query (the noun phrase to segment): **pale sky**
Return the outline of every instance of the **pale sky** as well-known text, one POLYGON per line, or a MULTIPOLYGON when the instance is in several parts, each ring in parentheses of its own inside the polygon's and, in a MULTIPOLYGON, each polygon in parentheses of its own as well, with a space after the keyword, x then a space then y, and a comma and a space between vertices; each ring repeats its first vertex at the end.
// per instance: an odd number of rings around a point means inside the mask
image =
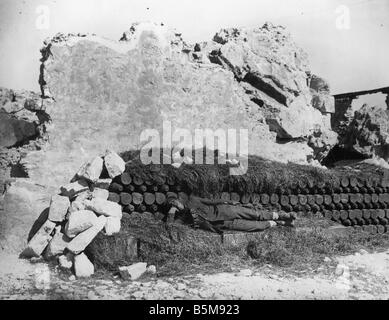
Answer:
POLYGON ((18 89, 39 90, 38 83, 40 49, 45 38, 59 32, 70 32, 93 33, 116 40, 120 38, 124 30, 128 29, 132 22, 143 21, 161 22, 182 32, 184 39, 190 42, 210 40, 219 29, 226 27, 252 27, 261 26, 266 21, 284 25, 292 35, 297 43, 308 53, 312 72, 325 78, 329 81, 333 94, 389 86, 389 1, 384 0, 223 0, 53 0, 0 0, 0 86, 18 89), (50 29, 39 30, 36 26, 36 21, 39 15, 36 10, 39 5, 46 5, 50 11, 50 29), (344 4, 350 11, 350 29, 339 29, 336 22, 340 14, 335 10, 344 4))

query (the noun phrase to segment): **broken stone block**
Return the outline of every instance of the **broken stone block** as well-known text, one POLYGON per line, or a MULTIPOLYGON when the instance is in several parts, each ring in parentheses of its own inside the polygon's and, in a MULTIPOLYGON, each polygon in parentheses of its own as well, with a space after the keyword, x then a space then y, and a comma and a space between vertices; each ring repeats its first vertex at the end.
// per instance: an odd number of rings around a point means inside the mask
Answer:
POLYGON ((125 171, 125 163, 123 159, 116 153, 112 151, 107 151, 105 156, 104 159, 104 163, 106 168, 109 175, 109 177, 113 178, 121 174, 125 171))
POLYGON ((147 263, 138 262, 130 266, 127 266, 119 267, 119 271, 121 276, 124 280, 136 280, 146 272, 147 263))
POLYGON ((73 263, 74 255, 71 253, 66 253, 68 254, 59 256, 58 261, 59 264, 61 268, 66 269, 71 269, 73 265, 73 263))
POLYGON ((69 214, 69 216, 68 221, 65 227, 65 232, 68 237, 73 238, 79 234, 80 233, 88 229, 97 223, 97 217, 93 211, 85 210, 79 210, 81 211, 76 211, 69 214))
POLYGON ((252 270, 248 269, 242 269, 242 271, 241 269, 237 275, 241 276, 245 276, 247 277, 252 276, 253 273, 252 270))
POLYGON ((56 222, 61 222, 64 220, 71 202, 69 201, 68 197, 57 195, 54 196, 52 196, 50 206, 48 219, 51 221, 56 222))
POLYGON ((84 200, 88 200, 92 199, 92 192, 89 190, 85 190, 87 191, 84 191, 76 195, 76 198, 75 196, 74 201, 79 201, 83 202, 84 200))
POLYGON ((94 266, 90 261, 87 256, 83 253, 80 254, 75 256, 74 259, 74 269, 76 277, 80 278, 81 277, 89 277, 94 274, 94 266))
POLYGON ((71 199, 75 197, 76 195, 81 193, 81 192, 89 190, 89 188, 88 184, 86 180, 78 180, 76 181, 61 187, 61 195, 69 197, 71 199))
POLYGON ((154 265, 149 265, 146 270, 148 273, 153 274, 153 275, 157 273, 156 266, 154 265))
POLYGON ((62 254, 70 240, 71 239, 61 232, 61 228, 62 227, 58 226, 53 237, 48 245, 46 249, 45 256, 46 259, 49 259, 55 256, 62 254))
POLYGON ((101 173, 103 169, 103 160, 102 158, 97 156, 90 161, 82 165, 82 166, 77 173, 77 176, 93 182, 97 181, 100 177, 101 173))
POLYGON ((85 206, 83 202, 77 199, 76 200, 72 202, 70 206, 68 211, 68 215, 76 211, 85 210, 85 206))
POLYGON ((107 236, 112 236, 112 235, 120 232, 121 224, 121 219, 116 217, 107 217, 107 221, 105 227, 105 232, 107 236))
POLYGON ((69 243, 67 247, 69 251, 74 252, 72 253, 77 254, 83 251, 96 236, 104 227, 106 223, 106 219, 108 219, 104 216, 99 216, 95 224, 91 227, 79 234, 69 243))
POLYGON ((92 193, 92 197, 95 198, 99 198, 105 200, 107 200, 109 195, 109 191, 106 189, 94 188, 93 192, 92 193))
POLYGON ((47 220, 38 231, 30 241, 24 251, 22 255, 25 257, 39 257, 47 246, 50 241, 52 238, 51 234, 52 234, 56 225, 55 223, 49 220, 47 220))
POLYGON ((110 201, 98 198, 93 198, 95 199, 83 201, 84 202, 86 209, 94 211, 97 214, 106 216, 110 216, 120 218, 122 217, 122 207, 117 203, 110 201))
POLYGON ((94 182, 93 186, 96 188, 105 189, 107 190, 112 182, 112 179, 108 179, 110 178, 106 179, 99 179, 95 182, 94 182))

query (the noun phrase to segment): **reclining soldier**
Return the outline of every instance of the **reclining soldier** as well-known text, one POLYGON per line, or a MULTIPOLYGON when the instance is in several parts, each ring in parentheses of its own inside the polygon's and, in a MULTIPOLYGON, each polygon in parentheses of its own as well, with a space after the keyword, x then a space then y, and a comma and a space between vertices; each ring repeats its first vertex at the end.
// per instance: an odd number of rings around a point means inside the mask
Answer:
POLYGON ((174 218, 176 222, 194 225, 192 226, 220 233, 224 229, 250 232, 261 231, 278 225, 274 220, 279 219, 278 214, 274 212, 270 213, 259 209, 251 205, 246 205, 236 202, 220 200, 212 200, 195 196, 191 196, 185 205, 179 200, 175 198, 168 198, 168 204, 170 205, 169 216, 171 222, 174 218))

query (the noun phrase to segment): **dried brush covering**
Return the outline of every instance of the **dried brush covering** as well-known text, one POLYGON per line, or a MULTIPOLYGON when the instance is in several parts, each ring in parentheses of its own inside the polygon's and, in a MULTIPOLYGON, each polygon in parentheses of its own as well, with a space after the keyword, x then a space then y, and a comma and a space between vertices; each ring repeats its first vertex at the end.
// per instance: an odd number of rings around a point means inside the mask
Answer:
POLYGON ((242 193, 272 193, 284 189, 295 189, 298 184, 304 184, 310 186, 318 185, 319 184, 331 187, 338 185, 341 177, 346 176, 356 176, 360 179, 372 179, 380 181, 383 175, 383 169, 367 165, 361 165, 353 167, 344 167, 333 169, 327 169, 305 165, 301 165, 292 163, 287 164, 266 160, 257 156, 249 156, 248 163, 248 169, 246 173, 242 175, 230 175, 229 170, 230 166, 225 164, 205 164, 201 165, 197 164, 183 164, 178 168, 168 165, 143 165, 139 159, 139 151, 135 151, 121 154, 127 163, 126 167, 126 171, 145 180, 149 180, 157 184, 162 184, 164 178, 169 177, 175 180, 175 183, 180 185, 189 192, 203 196, 216 195, 224 191, 233 191, 238 190, 242 193))
MULTIPOLYGON (((176 224, 168 224, 155 220, 151 214, 145 213, 142 214, 135 213, 124 216, 122 220, 121 232, 112 236, 98 235, 86 250, 88 257, 90 257, 97 269, 112 271, 117 271, 119 266, 129 265, 137 261, 145 262, 156 265, 160 273, 171 271, 176 268, 176 265, 189 264, 203 264, 217 256, 221 256, 225 254, 225 250, 222 245, 219 236, 215 234, 191 228, 187 226, 176 224), (134 259, 128 252, 127 240, 130 236, 140 240, 140 245, 138 253, 138 259, 134 259)), ((175 270, 179 273, 181 270, 175 270)))
POLYGON ((146 262, 157 266, 158 276, 167 276, 205 272, 231 271, 240 268, 255 267, 267 264, 295 270, 323 266, 323 258, 353 253, 361 249, 372 250, 376 251, 389 248, 389 234, 377 235, 350 230, 346 235, 331 234, 325 231, 331 222, 324 219, 309 219, 301 222, 300 231, 293 228, 276 228, 257 233, 244 245, 240 244, 224 246, 217 235, 205 231, 193 229, 182 225, 167 225, 154 220, 149 214, 134 214, 122 218, 122 232, 113 236, 98 235, 85 252, 95 265, 96 269, 102 272, 117 272, 119 266, 128 265, 138 261, 146 262), (138 259, 131 258, 128 254, 127 239, 130 235, 140 239, 141 244, 138 259))

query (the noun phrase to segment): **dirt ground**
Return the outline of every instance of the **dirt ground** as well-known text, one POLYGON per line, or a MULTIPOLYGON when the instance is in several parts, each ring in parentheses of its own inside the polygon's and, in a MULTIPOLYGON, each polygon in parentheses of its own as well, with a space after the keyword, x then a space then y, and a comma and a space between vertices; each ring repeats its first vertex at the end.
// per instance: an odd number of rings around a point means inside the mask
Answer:
POLYGON ((389 299, 389 251, 370 253, 363 250, 353 255, 330 259, 326 258, 320 268, 298 271, 288 270, 267 265, 257 269, 244 269, 229 273, 199 274, 189 276, 173 277, 146 276, 137 281, 122 281, 119 276, 97 275, 89 279, 73 279, 59 271, 56 267, 50 267, 42 261, 30 261, 18 259, 15 255, 0 253, 0 299, 119 299, 233 299, 389 299))

